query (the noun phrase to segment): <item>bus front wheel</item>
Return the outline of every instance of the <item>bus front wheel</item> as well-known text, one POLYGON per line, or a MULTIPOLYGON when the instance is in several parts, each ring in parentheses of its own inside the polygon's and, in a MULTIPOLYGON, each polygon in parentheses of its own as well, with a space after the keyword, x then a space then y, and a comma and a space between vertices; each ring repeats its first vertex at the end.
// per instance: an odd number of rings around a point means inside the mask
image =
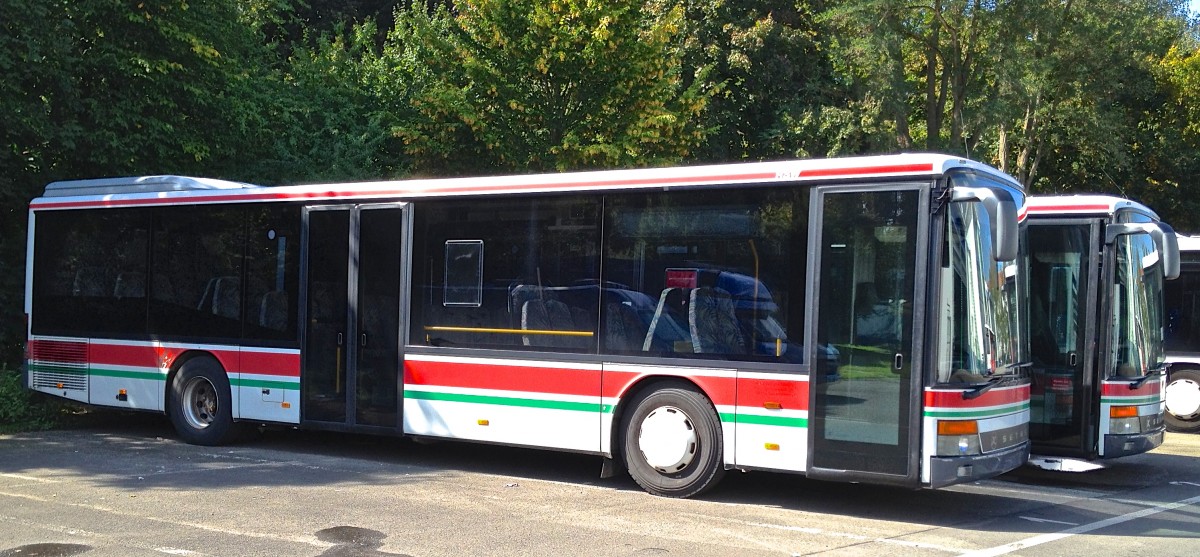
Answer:
POLYGON ((644 490, 655 495, 681 498, 696 495, 714 486, 724 473, 722 436, 719 417, 713 406, 705 396, 690 386, 678 386, 646 390, 631 402, 632 411, 624 422, 623 451, 626 466, 631 476, 644 490))
POLYGON ((1186 369, 1172 372, 1164 393, 1164 397, 1166 409, 1165 419, 1168 430, 1175 432, 1195 433, 1200 431, 1200 371, 1186 369))
POLYGON ((171 385, 169 414, 175 429, 184 441, 191 444, 210 446, 220 445, 231 439, 234 429, 231 408, 231 392, 228 378, 219 363, 208 357, 198 357, 184 362, 171 385))

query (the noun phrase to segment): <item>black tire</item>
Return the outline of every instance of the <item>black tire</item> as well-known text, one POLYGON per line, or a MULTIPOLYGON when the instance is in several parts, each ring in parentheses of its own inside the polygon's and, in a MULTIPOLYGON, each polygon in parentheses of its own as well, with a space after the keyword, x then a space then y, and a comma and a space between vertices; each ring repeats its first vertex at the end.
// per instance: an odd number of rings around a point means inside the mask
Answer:
POLYGON ((189 360, 183 364, 175 376, 170 389, 169 416, 179 436, 189 444, 212 446, 225 444, 234 438, 236 429, 232 417, 232 401, 230 385, 227 376, 219 363, 209 357, 198 357, 189 360))
POLYGON ((712 404, 704 395, 688 385, 673 385, 645 390, 629 402, 631 410, 623 421, 622 433, 624 461, 629 474, 645 491, 658 496, 682 498, 697 495, 713 487, 724 476, 723 441, 719 416, 712 404))
POLYGON ((1166 405, 1165 420, 1167 429, 1172 432, 1191 433, 1200 432, 1200 371, 1189 369, 1171 371, 1164 395, 1166 405))

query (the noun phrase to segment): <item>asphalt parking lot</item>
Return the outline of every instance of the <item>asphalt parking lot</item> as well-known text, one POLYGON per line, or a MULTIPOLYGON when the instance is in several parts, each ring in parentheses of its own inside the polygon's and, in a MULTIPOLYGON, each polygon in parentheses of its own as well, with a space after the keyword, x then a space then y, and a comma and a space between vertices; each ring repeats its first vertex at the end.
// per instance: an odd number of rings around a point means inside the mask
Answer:
POLYGON ((275 429, 241 445, 213 448, 179 443, 164 418, 142 414, 114 414, 90 428, 0 436, 0 556, 318 556, 492 556, 559 555, 616 556, 692 555, 964 556, 1020 555, 1025 556, 1200 555, 1200 436, 1170 434, 1161 448, 1085 473, 1050 472, 1027 467, 999 478, 933 492, 811 481, 798 475, 731 472, 717 488, 697 500, 670 500, 647 495, 626 477, 600 479, 598 457, 461 443, 420 444, 397 439, 275 429))

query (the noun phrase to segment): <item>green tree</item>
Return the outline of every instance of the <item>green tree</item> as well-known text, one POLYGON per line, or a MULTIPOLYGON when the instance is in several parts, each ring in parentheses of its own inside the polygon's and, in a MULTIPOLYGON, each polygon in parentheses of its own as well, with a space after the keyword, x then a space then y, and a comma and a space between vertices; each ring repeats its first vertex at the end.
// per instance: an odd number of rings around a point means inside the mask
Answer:
POLYGON ((687 32, 685 66, 693 69, 684 75, 705 74, 714 93, 704 117, 707 132, 704 144, 693 157, 705 161, 755 160, 783 156, 831 154, 839 148, 821 143, 819 133, 813 134, 799 121, 824 108, 842 103, 841 91, 833 81, 832 66, 818 39, 819 30, 809 2, 745 0, 691 0, 685 3, 687 32))
POLYGON ((0 3, 0 73, 0 146, 0 257, 5 273, 0 273, 0 358, 5 362, 16 362, 24 335, 22 312, 26 214, 28 202, 51 180, 159 173, 186 173, 237 178, 238 161, 254 156, 256 109, 249 101, 256 72, 248 70, 263 44, 237 1, 128 3, 115 0, 10 0, 0 3))
POLYGON ((704 133, 697 123, 709 95, 702 78, 686 82, 681 70, 683 10, 678 6, 627 0, 604 2, 581 0, 470 0, 458 4, 455 13, 442 7, 431 13, 419 4, 397 15, 397 28, 388 38, 379 67, 396 78, 388 82, 392 107, 415 117, 398 120, 394 131, 418 170, 426 172, 477 172, 485 170, 540 170, 664 164, 680 160, 699 145, 704 133))

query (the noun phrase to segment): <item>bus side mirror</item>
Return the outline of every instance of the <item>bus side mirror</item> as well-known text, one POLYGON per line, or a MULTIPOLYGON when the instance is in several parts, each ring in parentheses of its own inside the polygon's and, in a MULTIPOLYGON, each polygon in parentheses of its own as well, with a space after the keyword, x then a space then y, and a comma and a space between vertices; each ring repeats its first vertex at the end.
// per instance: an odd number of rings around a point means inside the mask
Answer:
POLYGON ((1164 223, 1123 223, 1119 224, 1111 224, 1106 227, 1105 244, 1112 244, 1118 236, 1132 234, 1145 233, 1150 235, 1162 257, 1165 279, 1170 280, 1178 278, 1180 271, 1180 258, 1177 238, 1172 228, 1164 223))
POLYGON ((1010 193, 1001 189, 981 187, 953 187, 952 202, 978 201, 983 205, 989 217, 992 239, 993 258, 997 261, 1011 261, 1016 259, 1018 254, 1018 226, 1017 207, 1010 193))

